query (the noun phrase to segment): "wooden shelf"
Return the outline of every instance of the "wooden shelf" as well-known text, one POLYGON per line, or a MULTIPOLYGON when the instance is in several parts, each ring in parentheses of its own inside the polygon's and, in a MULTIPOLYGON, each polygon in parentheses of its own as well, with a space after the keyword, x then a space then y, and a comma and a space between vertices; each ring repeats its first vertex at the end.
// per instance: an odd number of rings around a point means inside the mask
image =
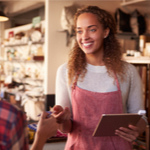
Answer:
POLYGON ((14 82, 15 81, 20 80, 25 82, 28 81, 40 81, 40 82, 44 81, 44 79, 40 79, 32 78, 21 78, 13 77, 14 82))
POLYGON ((41 41, 39 42, 30 42, 26 43, 14 44, 8 45, 4 45, 4 47, 10 47, 23 46, 30 45, 39 44, 43 44, 45 43, 41 41))
POLYGON ((135 33, 131 32, 124 32, 120 33, 117 33, 116 37, 117 35, 117 38, 121 39, 119 38, 124 39, 137 40, 139 40, 139 35, 138 37, 135 33))
POLYGON ((45 60, 19 60, 15 59, 13 60, 0 60, 0 61, 5 62, 17 62, 22 63, 20 62, 24 63, 28 63, 39 62, 43 62, 45 60))
POLYGON ((6 92, 13 95, 23 96, 24 95, 24 91, 17 91, 14 89, 8 89, 4 92, 6 92))
POLYGON ((150 64, 150 57, 141 56, 139 57, 126 56, 128 57, 123 57, 123 61, 124 60, 130 63, 135 64, 150 64))
POLYGON ((128 1, 124 0, 125 1, 121 3, 121 6, 148 6, 146 7, 150 6, 150 0, 132 0, 128 1))

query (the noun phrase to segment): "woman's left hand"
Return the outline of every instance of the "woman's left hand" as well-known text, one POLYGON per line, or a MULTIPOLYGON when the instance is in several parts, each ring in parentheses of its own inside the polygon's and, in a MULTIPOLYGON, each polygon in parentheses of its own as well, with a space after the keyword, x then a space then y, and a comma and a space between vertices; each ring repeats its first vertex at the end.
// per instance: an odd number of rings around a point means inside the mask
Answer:
POLYGON ((139 133, 139 128, 136 126, 130 125, 128 126, 129 128, 120 127, 118 130, 116 130, 115 134, 126 140, 130 142, 132 142, 137 139, 137 136, 138 138, 140 131, 139 133))

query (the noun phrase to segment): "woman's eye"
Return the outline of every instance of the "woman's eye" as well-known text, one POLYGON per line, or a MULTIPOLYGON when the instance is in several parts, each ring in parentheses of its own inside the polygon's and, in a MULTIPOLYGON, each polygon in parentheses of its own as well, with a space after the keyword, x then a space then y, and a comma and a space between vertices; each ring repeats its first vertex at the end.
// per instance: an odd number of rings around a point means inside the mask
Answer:
POLYGON ((75 32, 79 33, 77 34, 81 34, 83 32, 79 30, 75 32))
POLYGON ((94 32, 96 31, 96 29, 92 29, 89 31, 94 32))

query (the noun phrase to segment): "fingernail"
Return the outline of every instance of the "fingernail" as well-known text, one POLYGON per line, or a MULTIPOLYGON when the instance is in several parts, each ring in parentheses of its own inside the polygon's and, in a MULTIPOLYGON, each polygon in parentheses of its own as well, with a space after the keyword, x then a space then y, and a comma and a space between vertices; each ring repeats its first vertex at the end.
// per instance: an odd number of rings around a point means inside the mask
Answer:
MULTIPOLYGON (((46 111, 49 115, 47 116, 49 116, 56 111, 52 112, 53 111, 46 111)), ((42 115, 40 114, 39 114, 38 117, 42 115)))

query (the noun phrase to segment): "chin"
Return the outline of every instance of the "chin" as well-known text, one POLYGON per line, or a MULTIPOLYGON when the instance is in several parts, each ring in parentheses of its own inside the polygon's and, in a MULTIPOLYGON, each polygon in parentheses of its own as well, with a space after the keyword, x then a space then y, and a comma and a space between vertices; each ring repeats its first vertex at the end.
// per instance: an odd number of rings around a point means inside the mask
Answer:
POLYGON ((93 52, 85 52, 86 56, 87 55, 95 54, 93 52))

